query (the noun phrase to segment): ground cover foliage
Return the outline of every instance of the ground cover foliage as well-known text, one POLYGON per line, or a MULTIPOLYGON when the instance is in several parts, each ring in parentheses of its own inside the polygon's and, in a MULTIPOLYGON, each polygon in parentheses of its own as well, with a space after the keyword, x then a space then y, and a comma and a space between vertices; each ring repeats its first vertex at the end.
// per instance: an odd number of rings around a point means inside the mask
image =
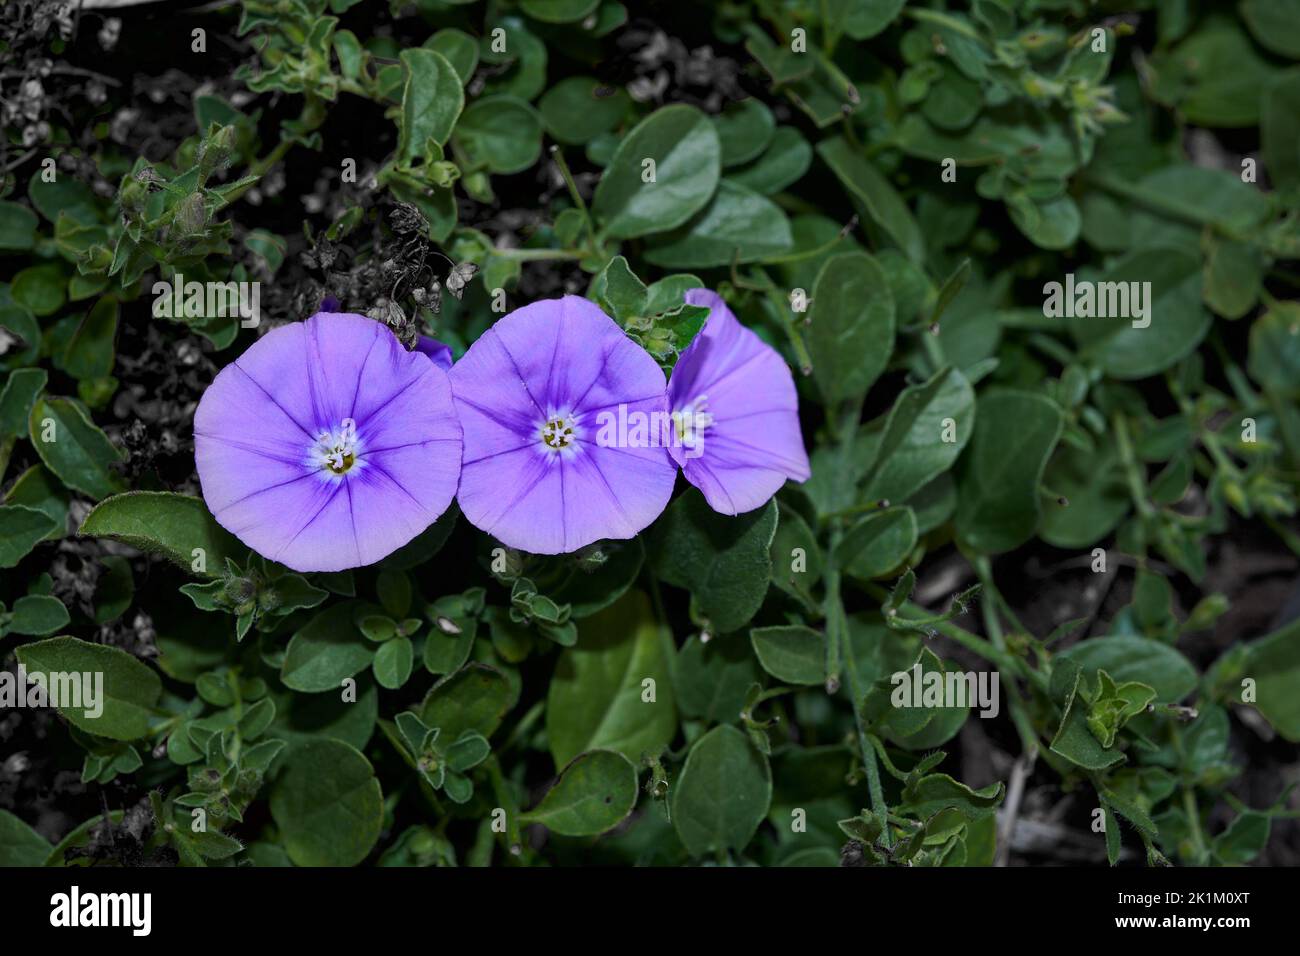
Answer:
POLYGON ((1300 438, 1300 204, 1300 6, 1288 0, 1105 2, 1078 0, 852 0, 625 5, 614 0, 492 2, 303 0, 72 11, 43 0, 12 0, 0 14, 0 650, 7 671, 103 673, 104 710, 0 708, 0 865, 890 865, 1295 863, 1300 846, 1291 791, 1300 732, 1300 627, 1295 589, 1300 438), (215 375, 272 329, 324 310, 366 314, 410 348, 427 334, 459 356, 507 311, 566 294, 589 297, 669 373, 708 314, 683 294, 710 287, 793 368, 812 476, 744 515, 719 515, 683 480, 663 515, 639 535, 546 557, 503 547, 451 509, 408 545, 368 567, 300 574, 251 552, 212 519, 195 474, 193 412, 215 375), (966 675, 997 675, 995 706, 897 706, 893 675, 966 675), (158 309, 178 273, 184 282, 258 283, 261 319, 158 309), (1145 303, 1105 317, 1064 293, 1094 283, 1148 283, 1145 303))

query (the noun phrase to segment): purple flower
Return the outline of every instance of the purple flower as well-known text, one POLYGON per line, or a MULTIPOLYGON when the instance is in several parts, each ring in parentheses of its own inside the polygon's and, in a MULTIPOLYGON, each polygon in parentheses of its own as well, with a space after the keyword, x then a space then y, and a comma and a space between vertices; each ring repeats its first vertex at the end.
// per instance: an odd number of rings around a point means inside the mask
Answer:
POLYGON ((602 538, 631 538, 664 510, 673 489, 676 470, 666 448, 657 442, 598 442, 603 420, 619 412, 634 417, 667 419, 665 379, 657 363, 594 304, 576 296, 530 304, 503 317, 472 345, 450 373, 454 399, 464 430, 465 448, 458 501, 467 520, 507 545, 541 555, 570 552, 602 538))
POLYGON ((678 438, 669 449, 689 482, 701 490, 710 506, 720 513, 735 515, 763 506, 788 479, 804 482, 811 473, 800 430, 797 396, 791 372, 780 355, 740 322, 716 293, 702 288, 686 292, 685 302, 712 310, 701 332, 682 353, 674 369, 667 393, 678 438))
POLYGON ((443 513, 455 494, 461 458, 461 434, 446 373, 421 354, 406 351, 383 324, 352 313, 319 313, 308 320, 272 330, 220 372, 203 395, 195 414, 196 461, 204 497, 216 520, 256 552, 298 571, 334 571, 374 563, 410 541, 443 513))
POLYGON ((453 356, 451 347, 428 336, 420 335, 417 340, 415 350, 426 355, 440 368, 445 371, 449 371, 453 364, 453 356))

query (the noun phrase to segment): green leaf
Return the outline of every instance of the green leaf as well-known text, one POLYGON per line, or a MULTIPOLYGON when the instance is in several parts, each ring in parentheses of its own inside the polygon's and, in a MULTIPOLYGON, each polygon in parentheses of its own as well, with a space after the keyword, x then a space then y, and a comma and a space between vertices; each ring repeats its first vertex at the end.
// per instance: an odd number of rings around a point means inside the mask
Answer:
POLYGON ((600 749, 617 751, 636 763, 644 753, 655 753, 668 745, 676 734, 677 721, 672 682, 664 647, 670 642, 662 636, 644 592, 630 591, 610 607, 578 623, 578 644, 562 652, 550 680, 546 708, 546 728, 552 754, 558 769, 584 751, 600 749), (647 700, 646 680, 654 681, 653 700, 647 700))
POLYGON ((1084 677, 1080 670, 1073 671, 1073 680, 1065 699, 1063 719, 1050 745, 1051 750, 1075 764, 1089 770, 1103 770, 1125 760, 1124 752, 1115 749, 1103 747, 1087 726, 1087 703, 1079 689, 1084 677))
POLYGON ((26 437, 30 412, 37 398, 44 389, 48 376, 43 368, 19 368, 10 373, 0 394, 0 436, 26 437))
POLYGON ((846 5, 842 26, 846 33, 855 40, 865 40, 883 32, 900 14, 907 0, 854 0, 846 5))
POLYGON ((111 373, 114 365, 116 336, 119 312, 117 299, 112 296, 104 296, 99 299, 78 324, 68 343, 61 360, 61 366, 69 375, 82 380, 106 377, 111 373))
POLYGON ((444 56, 456 71, 462 85, 467 84, 472 77, 479 60, 478 42, 466 32, 453 28, 440 29, 422 45, 444 56))
POLYGON ((721 146, 712 122, 696 108, 684 105, 672 105, 656 111, 633 128, 621 142, 604 173, 594 195, 592 210, 610 238, 631 238, 676 228, 705 206, 719 185, 721 146), (643 181, 643 169, 649 175, 645 160, 654 160, 654 179, 650 182, 643 181))
POLYGON ((765 670, 778 679, 790 684, 819 685, 825 683, 826 640, 823 634, 803 625, 785 625, 751 629, 750 638, 756 655, 765 670))
POLYGON ((1044 469, 1062 429, 1062 412, 1054 402, 1040 395, 1007 389, 993 389, 979 396, 973 440, 959 464, 959 494, 956 522, 958 536, 975 550, 991 553, 1007 552, 1028 540, 1035 533, 1039 518, 1039 489, 1044 469))
POLYGON ((42 335, 41 328, 30 310, 17 304, 0 302, 0 328, 8 333, 8 337, 17 340, 11 347, 10 351, 0 356, 0 367, 13 368, 35 362, 40 350, 42 335))
POLYGON ((491 173, 508 174, 522 172, 536 163, 541 151, 542 122, 536 111, 527 102, 510 96, 498 95, 478 99, 466 109, 455 129, 455 144, 467 158, 470 168, 486 167, 491 173))
POLYGON ((403 686, 411 675, 413 663, 413 646, 411 640, 404 636, 399 636, 382 644, 374 655, 373 666, 376 680, 382 686, 388 689, 397 689, 403 686))
POLYGON ((1150 82, 1156 98, 1178 108, 1188 122, 1197 126, 1220 128, 1241 128, 1255 125, 1259 118, 1260 91, 1272 77, 1275 68, 1260 56, 1244 31, 1233 20, 1217 18, 1196 31, 1172 50, 1159 52, 1150 59, 1150 82))
POLYGON ((56 525, 47 538, 51 540, 61 539, 66 536, 67 522, 71 498, 70 492, 42 465, 36 464, 26 470, 13 482, 4 498, 4 504, 22 505, 42 511, 55 521, 56 525))
POLYGON ((448 747, 446 751, 446 756, 449 768, 457 772, 462 773, 479 764, 489 756, 491 751, 490 745, 486 739, 472 730, 464 734, 448 747))
POLYGON ((1300 397, 1300 302, 1277 302, 1264 314, 1254 321, 1251 327, 1247 369, 1253 379, 1266 389, 1283 396, 1300 397))
POLYGON ((57 528, 56 520, 43 511, 21 505, 2 505, 0 509, 0 568, 13 567, 41 541, 57 528))
POLYGON ((61 262, 49 262, 31 266, 20 271, 13 277, 11 290, 14 301, 28 309, 37 316, 48 316, 58 311, 66 300, 67 277, 61 262))
POLYGON ((1077 317, 1070 320, 1071 332, 1080 344, 1082 357, 1097 363, 1112 377, 1128 380, 1147 377, 1163 371, 1194 350, 1206 335, 1212 318, 1202 303, 1202 275, 1200 259, 1183 250, 1166 247, 1144 249, 1129 254, 1114 264, 1099 280, 1111 283, 1137 283, 1144 290, 1142 298, 1149 311, 1144 318, 1138 318, 1131 303, 1128 311, 1135 314, 1115 317, 1077 317))
POLYGON ((770 545, 776 529, 776 504, 770 500, 764 507, 735 517, 714 513, 698 490, 692 489, 675 500, 654 526, 649 547, 651 565, 665 582, 690 590, 693 604, 719 634, 739 629, 751 619, 766 595, 771 573, 770 545))
POLYGON ((87 536, 111 538, 146 552, 159 555, 188 571, 210 577, 220 577, 224 572, 227 560, 240 560, 246 552, 245 548, 216 522, 201 499, 168 492, 132 491, 106 499, 94 508, 83 521, 78 533, 87 536), (200 570, 194 570, 201 558, 200 570))
POLYGON ((318 614, 290 639, 280 671, 281 682, 291 689, 304 692, 340 691, 343 680, 354 676, 371 666, 375 653, 375 646, 364 639, 354 618, 358 610, 357 602, 345 601, 318 614))
POLYGON ((881 229, 913 262, 922 263, 925 256, 924 238, 909 208, 890 183, 857 148, 840 136, 821 141, 816 148, 818 154, 844 186, 854 204, 865 217, 881 229))
POLYGON ((884 500, 891 502, 905 501, 940 474, 948 471, 971 437, 976 410, 975 395, 966 378, 959 371, 948 369, 937 373, 926 383, 906 387, 898 394, 885 425, 873 465, 865 481, 862 499, 869 502, 884 500))
POLYGON ((1096 670, 1106 670, 1116 683, 1139 682, 1155 689, 1157 701, 1175 704, 1194 690, 1198 681, 1196 669, 1182 654, 1163 642, 1135 636, 1112 636, 1087 639, 1059 653, 1056 660, 1073 661, 1083 668, 1083 677, 1088 687, 1096 687, 1096 670))
POLYGON ((1300 676, 1300 619, 1296 619, 1273 633, 1230 651, 1215 667, 1217 673, 1229 662, 1239 659, 1239 663, 1228 675, 1227 691, 1232 699, 1244 700, 1247 680, 1253 681, 1254 705, 1281 737, 1293 743, 1300 742, 1300 695, 1295 692, 1300 676))
POLYGON ((454 740, 467 731, 474 731, 488 739, 500 725, 505 714, 514 703, 514 694, 504 672, 485 664, 472 662, 435 685, 424 699, 418 715, 427 726, 439 728, 441 733, 454 740))
POLYGON ((565 767, 556 783, 533 809, 523 814, 521 818, 525 823, 541 823, 553 832, 565 836, 594 836, 612 829, 625 819, 635 806, 637 794, 637 772, 635 766, 622 754, 606 750, 595 750, 580 755, 565 767))
POLYGON ((40 867, 49 855, 52 848, 50 843, 18 817, 6 810, 0 809, 0 867, 40 867))
POLYGON ((690 637, 678 652, 675 690, 678 706, 684 716, 714 723, 736 721, 743 708, 749 688, 762 680, 762 672, 751 650, 751 645, 742 632, 715 637, 705 641, 696 636, 690 637))
MULTIPOLYGON (((84 695, 58 707, 59 712, 78 728, 94 735, 124 741, 136 740, 148 734, 150 720, 162 690, 161 680, 156 672, 129 654, 114 647, 90 643, 71 637, 56 637, 44 641, 20 646, 15 653, 29 677, 45 675, 41 682, 49 691, 51 675, 94 675, 92 687, 82 687, 84 695), (91 703, 87 698, 93 694, 101 698, 91 703), (102 673, 102 688, 98 685, 102 673)), ((56 678, 55 686, 63 682, 56 678)))
POLYGON ((667 268, 702 268, 757 261, 789 250, 793 242, 788 220, 779 207, 765 197, 727 179, 722 179, 711 201, 699 214, 679 228, 650 239, 644 254, 648 262, 667 268))
POLYGON ((947 130, 961 130, 972 123, 984 105, 983 91, 980 84, 969 79, 956 69, 945 65, 940 78, 929 86, 928 94, 922 105, 922 113, 934 126, 947 130))
POLYGON ((398 158, 407 162, 425 155, 430 141, 440 146, 446 145, 465 105, 461 79, 450 62, 438 52, 425 48, 403 49, 400 58, 407 71, 402 100, 402 123, 399 137, 398 158))
POLYGON ((39 222, 35 213, 22 204, 0 199, 0 250, 31 250, 35 244, 36 232, 39 222))
POLYGON ((1294 68, 1279 74, 1265 87, 1261 104, 1260 133, 1263 162, 1273 183, 1278 190, 1300 188, 1300 68, 1294 68))
POLYGON ((1238 815, 1224 832, 1215 837, 1210 850, 1221 863, 1228 865, 1246 865, 1253 861, 1267 846, 1272 821, 1268 814, 1249 811, 1244 811, 1238 815))
POLYGON ((1040 538, 1058 548, 1079 549, 1090 547, 1112 532, 1131 506, 1131 497, 1113 441, 1107 436, 1100 439, 1094 448, 1087 450, 1065 443, 1061 444, 1045 472, 1044 486, 1068 501, 1063 505, 1054 498, 1042 500, 1043 514, 1040 538))
POLYGON ((1007 206, 1012 220, 1019 230, 1036 245, 1047 250, 1063 250, 1074 244, 1082 229, 1082 216, 1073 198, 1067 195, 1056 196, 1048 199, 1035 199, 1024 193, 1016 193, 1007 197, 1007 206))
POLYGON ((648 290, 644 283, 634 274, 623 256, 614 256, 593 282, 593 291, 604 306, 620 321, 645 315, 648 302, 648 290))
POLYGON ((1300 0, 1241 0, 1239 7, 1240 14, 1257 42, 1271 52, 1292 59, 1300 59, 1300 0))
POLYGON ((757 750, 747 736, 733 726, 722 725, 703 735, 692 747, 672 795, 672 823, 687 850, 695 857, 744 849, 767 814, 772 794, 771 774, 766 757, 757 750))
POLYGON ((920 817, 928 817, 947 809, 953 809, 967 819, 979 819, 990 814, 1003 799, 1004 785, 998 782, 976 790, 943 773, 926 774, 904 788, 903 798, 908 811, 920 817))
POLYGON ((599 6, 601 0, 521 0, 521 7, 529 16, 547 23, 569 23, 584 19, 599 6))
POLYGON ((1243 317, 1254 308, 1262 289, 1265 267, 1264 254, 1255 244, 1245 241, 1213 239, 1209 242, 1204 279, 1204 300, 1206 305, 1224 318, 1235 319, 1243 317))
POLYGON ((8 626, 9 632, 23 635, 42 636, 50 634, 62 628, 71 620, 67 609, 59 599, 45 595, 27 595, 16 599, 11 610, 12 618, 8 626))
POLYGON ((815 280, 811 310, 811 331, 808 344, 813 363, 813 375, 828 405, 863 395, 885 368, 893 349, 895 330, 893 297, 885 274, 873 257, 864 253, 854 252, 837 255, 826 261, 815 280))
POLYGON ((813 154, 812 147, 798 130, 791 126, 780 126, 775 131, 765 152, 752 162, 729 171, 729 180, 764 196, 770 196, 783 190, 801 179, 811 166, 813 154))
POLYGON ((918 534, 915 516, 907 506, 894 506, 868 514, 847 530, 836 552, 837 559, 845 573, 862 580, 869 580, 886 574, 901 566, 916 545, 918 534))
POLYGON ((615 128, 628 111, 631 101, 622 87, 611 87, 591 77, 576 76, 563 79, 551 87, 540 99, 538 108, 547 131, 557 142, 568 145, 581 145, 615 128))
POLYGON ((369 762, 359 751, 337 739, 318 737, 303 740, 290 748, 270 797, 270 810, 288 855, 298 866, 353 866, 363 861, 377 841, 383 824, 383 800, 380 785, 369 762))
POLYGON ((748 98, 727 104, 721 113, 712 118, 721 146, 721 162, 724 167, 737 166, 755 159, 767 148, 775 132, 775 121, 771 111, 760 99, 748 98))
POLYGON ((806 600, 821 577, 823 569, 823 558, 815 536, 801 515, 791 507, 778 501, 778 525, 769 550, 772 564, 772 583, 793 596, 806 600))
POLYGON ((68 399, 43 397, 34 402, 29 420, 29 432, 32 443, 43 462, 69 487, 98 500, 123 490, 123 480, 111 467, 122 459, 121 453, 94 424, 82 406, 68 399))

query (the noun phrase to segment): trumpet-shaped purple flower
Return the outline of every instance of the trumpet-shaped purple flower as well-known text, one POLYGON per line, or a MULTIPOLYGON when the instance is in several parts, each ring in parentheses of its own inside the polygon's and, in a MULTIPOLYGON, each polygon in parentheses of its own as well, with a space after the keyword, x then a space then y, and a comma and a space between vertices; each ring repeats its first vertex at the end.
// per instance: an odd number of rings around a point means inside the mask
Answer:
POLYGON ((420 335, 415 343, 415 350, 427 356, 436 365, 444 371, 449 371, 453 364, 453 357, 451 347, 428 336, 420 335))
POLYGON ((676 470, 664 445, 654 440, 600 441, 603 422, 618 414, 667 421, 665 380, 659 365, 594 304, 576 296, 538 302, 507 314, 477 340, 450 372, 453 395, 464 430, 464 455, 458 501, 468 521, 509 546, 540 554, 567 553, 602 538, 628 539, 652 522, 665 508, 673 488, 676 470))
POLYGON ((804 482, 811 473, 799 426, 797 394, 790 370, 779 354, 740 323, 718 294, 697 288, 686 293, 685 302, 712 310, 702 330, 680 356, 669 383, 669 403, 678 436, 669 449, 689 482, 699 488, 714 511, 734 516, 764 505, 788 479, 804 482))
POLYGON ((443 513, 456 493, 462 438, 446 373, 422 354, 407 352, 383 324, 352 313, 319 313, 306 321, 272 330, 219 373, 204 394, 195 413, 196 462, 205 499, 216 520, 256 552, 298 571, 334 571, 374 563, 410 541, 443 513))

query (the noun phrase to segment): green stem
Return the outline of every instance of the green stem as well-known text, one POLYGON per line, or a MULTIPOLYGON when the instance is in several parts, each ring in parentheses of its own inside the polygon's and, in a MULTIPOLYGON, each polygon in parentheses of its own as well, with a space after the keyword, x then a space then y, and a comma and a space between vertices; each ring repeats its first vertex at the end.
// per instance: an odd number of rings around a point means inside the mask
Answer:
MULTIPOLYGON (((1179 780, 1182 791, 1181 796, 1184 812, 1187 818, 1191 837, 1198 865, 1203 863, 1208 855, 1208 851, 1201 825, 1198 806, 1193 786, 1187 784, 1185 778, 1179 780)), ((1175 723, 1171 722, 1168 726, 1172 745, 1177 757, 1180 769, 1180 777, 1186 773, 1186 758, 1182 740, 1175 723)))
POLYGON ((1145 480, 1135 456, 1129 434, 1127 422, 1122 413, 1116 413, 1112 418, 1112 426, 1116 439, 1117 447, 1135 507, 1141 516, 1150 518, 1156 511, 1147 498, 1145 480))
POLYGON ((518 261, 561 260, 575 260, 581 258, 579 254, 568 250, 552 249, 503 249, 494 247, 492 254, 496 257, 518 261))
POLYGON ((867 732, 861 709, 866 694, 859 685, 857 665, 846 627, 843 634, 843 650, 856 734, 867 779, 872 810, 879 822, 882 833, 882 839, 886 846, 892 846, 892 836, 888 827, 888 808, 884 798, 880 772, 871 738, 867 732))
POLYGON ((1211 228, 1225 237, 1242 241, 1249 241, 1249 237, 1225 226, 1201 207, 1191 207, 1166 199, 1163 195, 1152 190, 1143 189, 1123 179, 1093 172, 1085 176, 1085 182, 1139 205, 1168 217, 1198 226, 1211 228))
MULTIPOLYGON (((1001 600, 992 576, 991 565, 986 555, 980 555, 975 558, 974 565, 986 595, 985 600, 981 601, 981 612, 992 642, 1001 652, 1006 653, 1005 640, 995 604, 1001 600)), ((1018 666, 1013 670, 1002 675, 1002 682, 1006 684, 1006 693, 1012 720, 1020 737, 1025 753, 1035 757, 1038 752, 1038 741, 1036 733, 1020 698, 1014 682, 1015 673, 1023 669, 1018 666)), ((1045 690, 1047 682, 1040 671, 1028 670, 1028 674, 1045 690)))
POLYGON ((497 757, 493 755, 486 764, 492 789, 497 803, 506 812, 507 829, 505 834, 508 852, 514 857, 522 854, 524 846, 519 825, 519 810, 505 782, 497 757))
POLYGON ((767 295, 777 314, 784 328, 802 374, 807 375, 811 374, 813 367, 812 358, 797 327, 790 305, 774 287, 767 290, 767 295))
POLYGON ((551 147, 551 153, 560 170, 575 206, 580 212, 586 227, 587 245, 588 250, 593 256, 597 255, 598 241, 594 224, 587 206, 577 187, 561 148, 557 145, 551 147))

